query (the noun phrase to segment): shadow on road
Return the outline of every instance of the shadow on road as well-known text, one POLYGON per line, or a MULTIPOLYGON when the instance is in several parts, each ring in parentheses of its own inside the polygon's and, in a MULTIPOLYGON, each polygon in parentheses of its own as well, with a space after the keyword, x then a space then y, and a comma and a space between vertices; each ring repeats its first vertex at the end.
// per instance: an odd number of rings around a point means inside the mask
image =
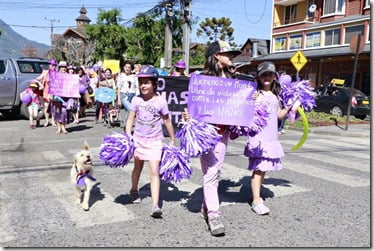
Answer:
POLYGON ((101 193, 100 187, 98 186, 102 183, 98 182, 93 187, 91 191, 91 194, 89 202, 89 207, 92 207, 96 202, 104 199, 105 197, 105 195, 101 193))

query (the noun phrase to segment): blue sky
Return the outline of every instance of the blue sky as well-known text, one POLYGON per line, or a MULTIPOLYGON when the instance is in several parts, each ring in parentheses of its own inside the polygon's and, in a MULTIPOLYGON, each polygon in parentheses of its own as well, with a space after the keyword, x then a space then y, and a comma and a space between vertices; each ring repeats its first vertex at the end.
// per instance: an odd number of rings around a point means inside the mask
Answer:
MULTIPOLYGON (((136 13, 144 12, 150 9, 160 2, 156 0, 67 0, 62 0, 58 1, 52 0, 0 0, 0 19, 11 26, 13 30, 27 38, 35 41, 50 45, 51 23, 53 23, 54 29, 54 34, 61 34, 69 27, 75 27, 75 18, 79 16, 79 10, 84 5, 87 10, 87 15, 91 20, 91 24, 96 23, 98 9, 110 10, 116 7, 121 9, 122 17, 125 21, 135 17, 136 13), (49 20, 57 20, 53 22, 49 20)), ((271 24, 272 14, 271 12, 273 0, 192 0, 191 10, 194 17, 200 17, 198 24, 207 17, 227 17, 231 19, 234 30, 234 36, 236 44, 241 45, 249 38, 270 39, 271 35, 271 24)), ((201 38, 196 38, 196 29, 193 29, 190 36, 191 42, 206 42, 206 40, 201 38)))

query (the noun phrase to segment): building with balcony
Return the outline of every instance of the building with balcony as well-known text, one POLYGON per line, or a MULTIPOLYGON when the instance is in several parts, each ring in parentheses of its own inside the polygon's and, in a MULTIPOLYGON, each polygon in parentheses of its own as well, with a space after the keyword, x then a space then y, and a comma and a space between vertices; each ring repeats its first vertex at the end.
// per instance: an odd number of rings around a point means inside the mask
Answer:
POLYGON ((361 34, 362 45, 363 49, 359 55, 356 79, 354 86, 369 95, 370 91, 370 33, 369 29, 370 19, 370 0, 274 0, 273 13, 273 20, 272 35, 269 55, 263 57, 253 58, 252 63, 253 67, 265 60, 273 61, 276 65, 278 71, 285 71, 290 75, 295 75, 297 73, 289 59, 299 50, 306 56, 307 62, 297 75, 305 79, 309 79, 311 84, 316 87, 332 80, 333 78, 344 79, 346 86, 351 86, 355 55, 350 47, 352 38, 357 38, 356 34, 361 34))

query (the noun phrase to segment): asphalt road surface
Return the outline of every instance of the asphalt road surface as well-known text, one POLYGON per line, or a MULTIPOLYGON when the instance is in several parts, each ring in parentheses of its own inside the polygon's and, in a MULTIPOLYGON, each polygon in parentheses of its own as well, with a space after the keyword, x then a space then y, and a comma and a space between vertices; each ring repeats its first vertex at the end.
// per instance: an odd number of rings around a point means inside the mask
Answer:
POLYGON ((303 147, 295 152, 290 149, 299 141, 301 131, 289 130, 279 137, 287 155, 283 159, 283 171, 267 173, 262 190, 262 196, 271 213, 266 216, 258 216, 250 210, 251 193, 250 184, 250 172, 246 168, 249 161, 243 156, 244 136, 230 142, 221 176, 219 190, 223 220, 226 230, 225 237, 211 237, 199 212, 202 196, 202 177, 198 159, 192 159, 191 164, 193 171, 191 178, 176 184, 161 183, 162 220, 149 217, 151 204, 148 171, 145 165, 140 181, 141 204, 131 204, 129 193, 133 163, 123 168, 112 169, 104 165, 97 156, 103 136, 123 129, 118 127, 109 129, 93 122, 93 116, 90 112, 88 117, 82 119, 79 125, 67 125, 68 135, 55 134, 55 127, 29 129, 27 120, 0 120, 0 246, 7 247, 371 247, 370 226, 370 139, 365 137, 347 137, 315 134, 311 133, 303 147), (78 151, 84 140, 88 142, 94 155, 95 176, 98 181, 92 192, 90 203, 91 209, 86 213, 81 207, 74 205, 73 186, 70 182, 69 172, 72 164, 73 155, 78 151))

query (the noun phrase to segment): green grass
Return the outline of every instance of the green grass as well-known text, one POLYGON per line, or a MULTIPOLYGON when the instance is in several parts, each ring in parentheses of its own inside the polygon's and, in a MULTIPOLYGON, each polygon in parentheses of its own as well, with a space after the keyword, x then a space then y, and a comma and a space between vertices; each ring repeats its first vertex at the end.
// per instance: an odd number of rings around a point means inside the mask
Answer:
MULTIPOLYGON (((330 123, 335 123, 336 120, 339 123, 345 123, 346 121, 346 116, 341 117, 339 116, 333 115, 328 113, 311 111, 312 112, 305 112, 305 114, 308 120, 309 126, 310 127, 314 127, 319 126, 319 123, 329 122, 330 123)), ((292 126, 293 127, 299 128, 303 128, 303 124, 301 118, 298 118, 292 126)), ((351 118, 350 122, 362 122, 362 120, 354 118, 351 118)), ((286 122, 286 126, 290 126, 289 121, 287 118, 286 122)))

